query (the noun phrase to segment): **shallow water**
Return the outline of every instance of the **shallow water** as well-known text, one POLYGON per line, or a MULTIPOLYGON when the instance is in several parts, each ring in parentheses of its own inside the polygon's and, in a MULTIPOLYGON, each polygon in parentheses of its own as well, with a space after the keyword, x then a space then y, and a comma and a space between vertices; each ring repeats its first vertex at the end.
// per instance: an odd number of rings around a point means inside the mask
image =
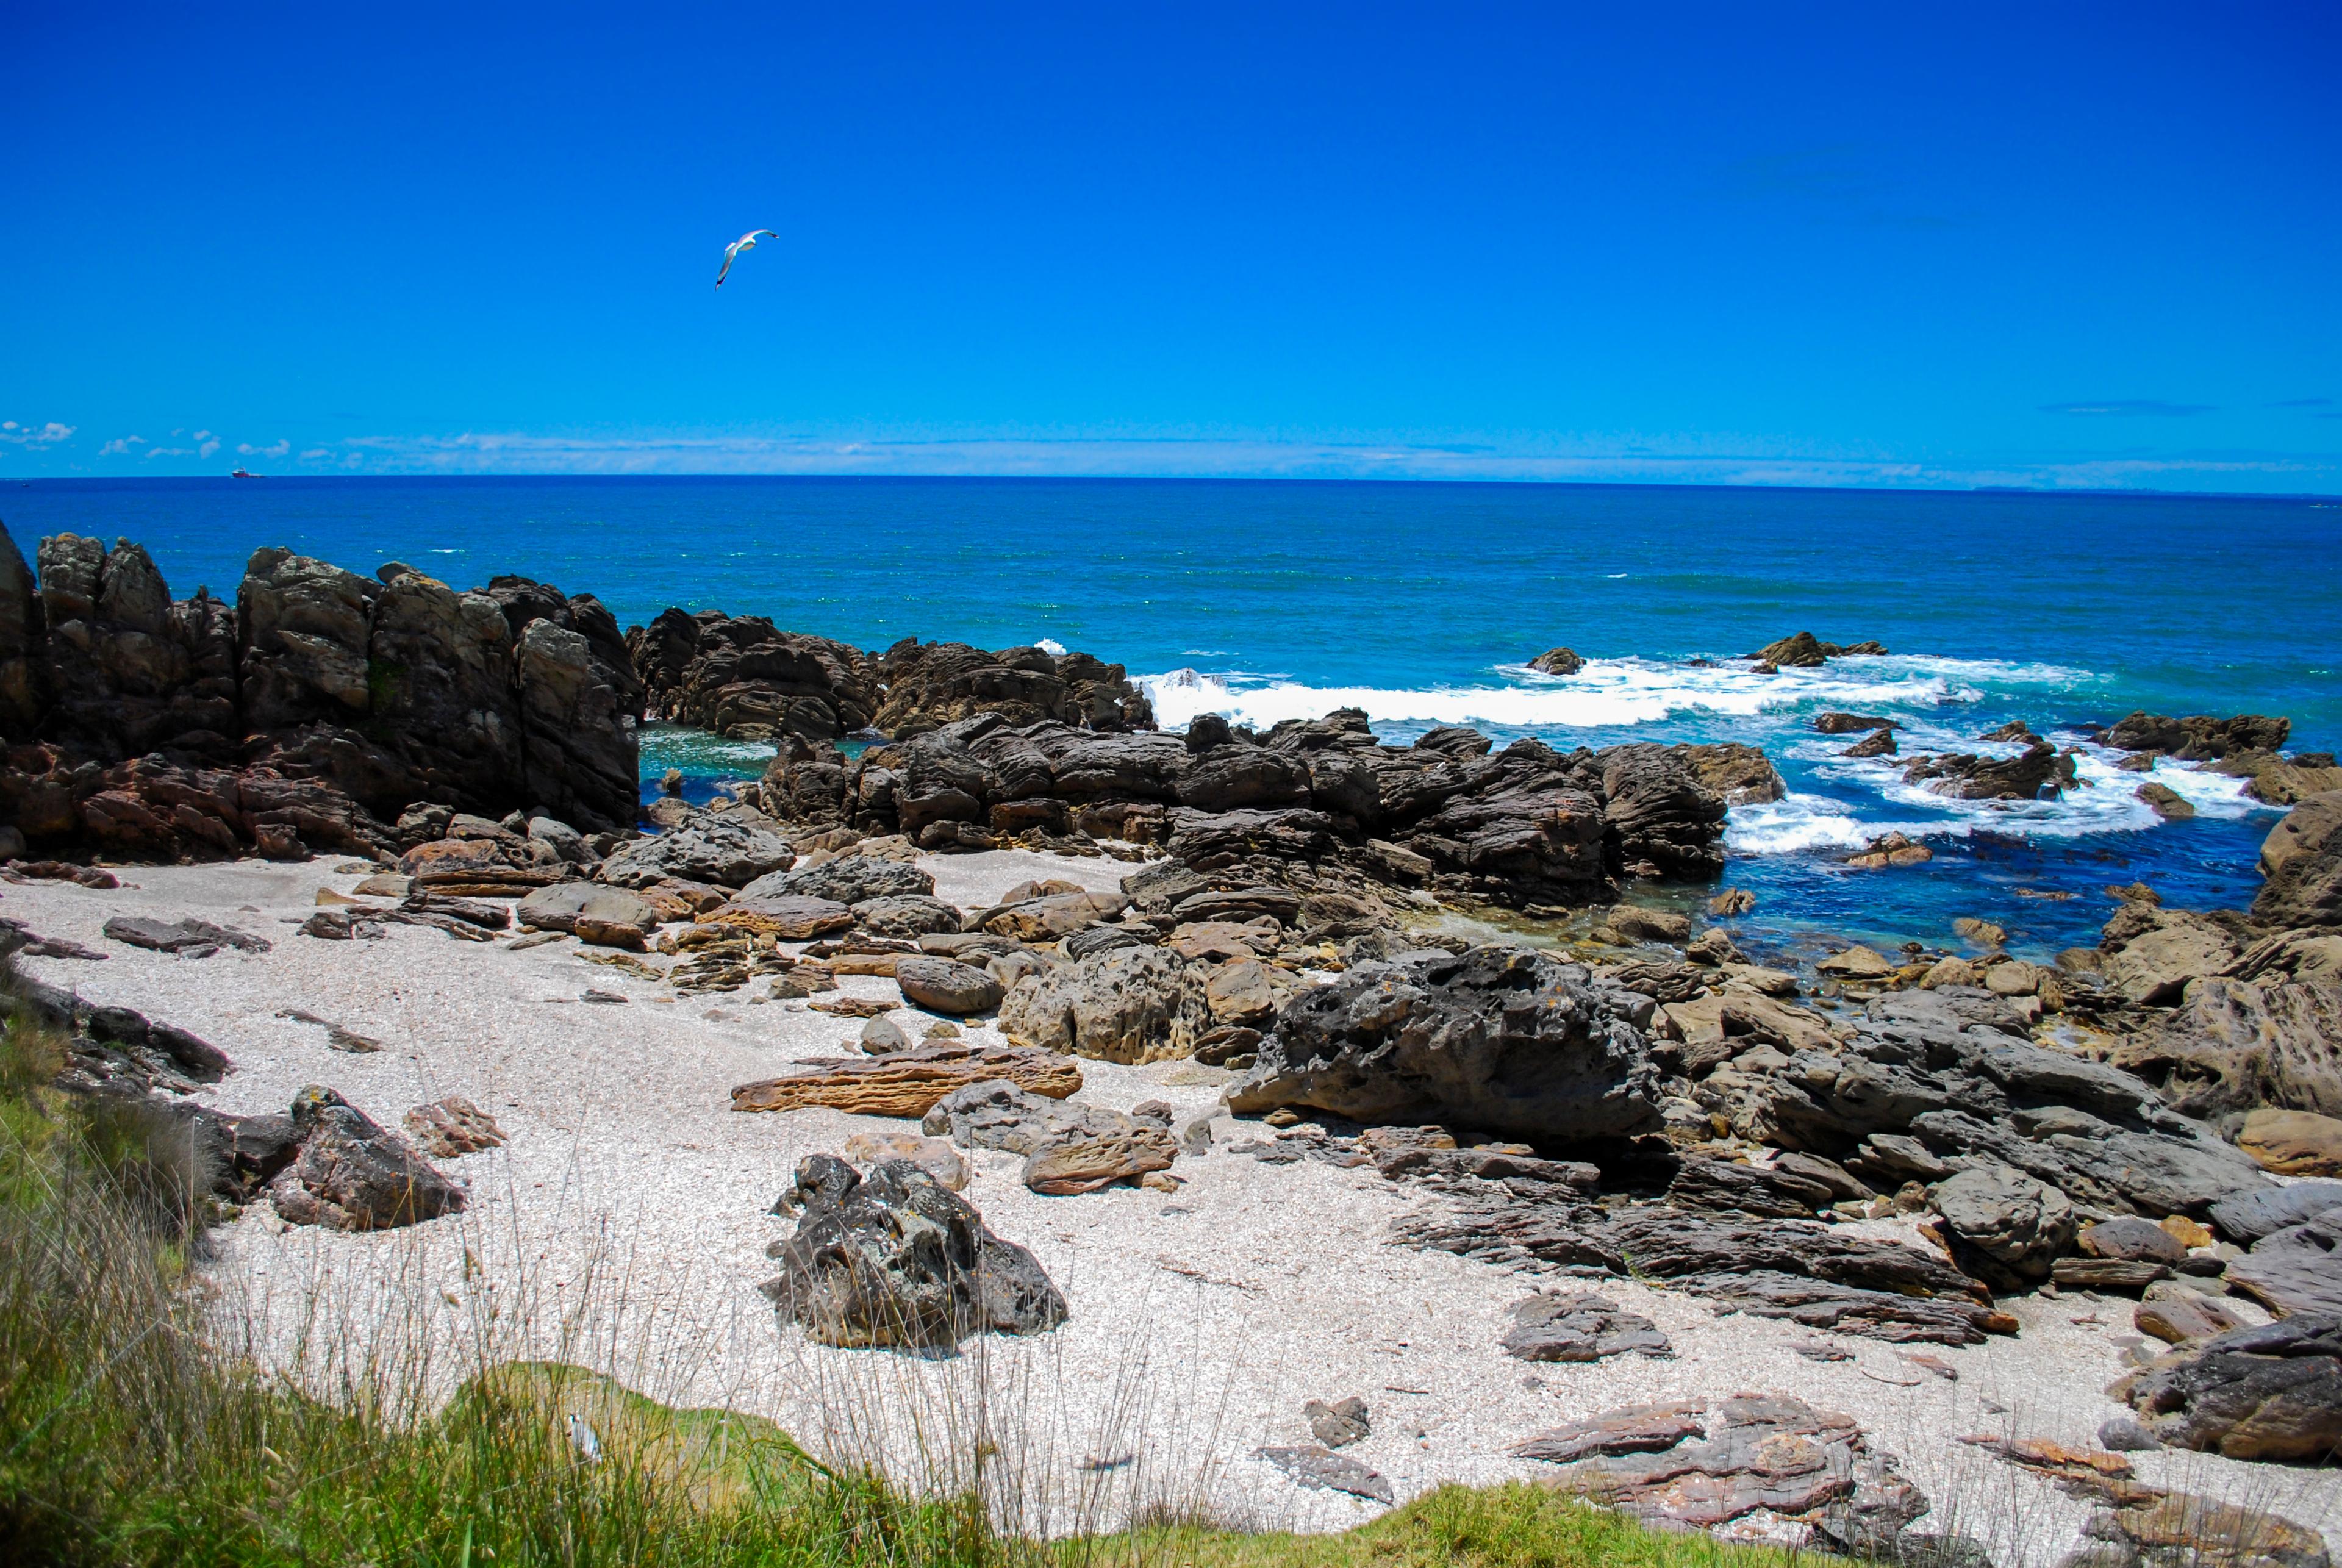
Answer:
MULTIPOLYGON (((1845 738, 1814 734, 1813 714, 1841 707, 1904 720, 1903 750, 1996 750, 1971 738, 2016 717, 2065 743, 2129 711, 2288 714, 2298 748, 2332 749, 2342 738, 2342 508, 2330 502, 2129 495, 1227 482, 749 479, 47 481, 0 493, 0 514, 21 543, 63 529, 145 543, 176 591, 232 592, 252 547, 279 543, 363 570, 395 557, 465 585, 510 570, 601 595, 628 623, 671 604, 767 614, 783 625, 879 647, 909 634, 997 646, 1046 640, 1126 663, 1172 725, 1208 708, 1255 724, 1358 704, 1388 738, 1453 722, 1575 747, 1631 739, 1737 739, 1764 744, 1792 786, 1787 802, 1733 811, 1729 879, 1758 893, 1742 944, 1782 952, 1827 929, 1946 944, 1956 914, 1992 917, 2028 953, 2094 939, 2110 884, 2146 880, 2177 904, 2239 903, 2257 885, 2253 855, 2276 814, 2245 799, 2236 781, 2167 765, 2155 775, 2197 805, 2195 821, 2163 824, 2132 794, 2140 781, 2086 750, 2083 788, 2055 803, 1950 803, 1903 784, 1891 763, 1844 761, 1845 738), (1762 677, 1726 660, 1801 628, 1833 641, 1883 640, 1895 654, 1762 677), (1837 856, 1894 827, 1936 847, 1929 866, 1881 874, 1846 872, 1837 856), (1524 661, 1562 643, 1590 661, 1572 678, 1536 676, 1524 661)), ((720 776, 758 772, 765 750, 654 730, 644 753, 646 776, 681 765, 702 794, 720 776)))

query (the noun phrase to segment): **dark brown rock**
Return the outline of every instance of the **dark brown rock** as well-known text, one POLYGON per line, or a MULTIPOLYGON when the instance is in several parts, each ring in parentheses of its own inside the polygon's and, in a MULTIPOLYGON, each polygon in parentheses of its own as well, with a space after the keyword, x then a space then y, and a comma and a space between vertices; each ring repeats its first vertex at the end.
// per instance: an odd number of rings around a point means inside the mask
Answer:
POLYGON ((1625 1311, 1604 1297, 1588 1293, 1546 1292, 1531 1297, 1513 1309, 1512 1324, 1500 1342, 1506 1353, 1524 1361, 1590 1362, 1618 1354, 1634 1353, 1651 1358, 1672 1358, 1673 1345, 1649 1319, 1625 1311))

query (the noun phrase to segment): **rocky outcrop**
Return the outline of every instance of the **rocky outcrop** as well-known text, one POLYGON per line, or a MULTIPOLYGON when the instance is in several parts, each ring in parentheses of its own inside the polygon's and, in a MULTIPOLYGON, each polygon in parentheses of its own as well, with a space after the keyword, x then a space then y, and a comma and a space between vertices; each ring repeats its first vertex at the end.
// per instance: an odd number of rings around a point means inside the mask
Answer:
POLYGON ((1661 1360, 1673 1357, 1673 1345, 1649 1319, 1624 1311, 1616 1303, 1591 1293, 1543 1292, 1516 1305, 1512 1313, 1512 1323, 1500 1342, 1506 1353, 1526 1361, 1584 1363, 1627 1353, 1661 1360))
POLYGON ((2275 926, 2342 927, 2342 791, 2312 796, 2295 806, 2264 840, 2258 864, 2266 881, 2251 909, 2255 918, 2275 926))
POLYGON ((1862 655, 1885 655, 1888 650, 1875 641, 1867 641, 1843 646, 1820 641, 1811 632, 1799 632, 1770 644, 1746 657, 1753 661, 1779 667, 1818 667, 1831 658, 1862 655))
POLYGON ((609 663, 617 634, 605 608, 519 579, 497 579, 507 589, 463 593, 401 567, 377 581, 278 548, 255 552, 229 605, 204 590, 177 602, 142 548, 60 534, 41 543, 39 596, 30 597, 13 544, 0 547, 0 723, 12 744, 0 773, 0 808, 34 844, 87 844, 129 859, 167 860, 253 854, 292 859, 320 849, 373 854, 391 845, 390 824, 413 802, 432 801, 495 816, 532 806, 597 830, 632 823, 636 785, 632 674, 609 663))
POLYGON ((1206 966, 1160 947, 1120 947, 1091 955, 1018 982, 1001 1004, 1000 1028, 1011 1040, 1054 1052, 1132 1064, 1190 1055, 1216 1024, 1206 990, 1206 966))
POLYGON ((1565 676, 1577 674, 1583 667, 1585 660, 1570 648, 1557 646, 1539 654, 1529 662, 1529 668, 1542 674, 1557 676, 1565 676))
POLYGON ((2101 744, 2118 750, 2169 755, 2183 761, 2215 761, 2240 752, 2274 751, 2282 746, 2290 734, 2289 719, 2280 716, 2244 714, 2222 720, 2207 714, 2176 718, 2137 711, 2100 733, 2101 744))
POLYGON ((2167 1357, 2119 1382, 2111 1392, 2132 1405, 2152 1435, 2167 1446, 2217 1453, 2233 1459, 2321 1463, 2342 1450, 2342 1317, 2327 1313, 2290 1316, 2263 1326, 2238 1329, 2167 1357))
POLYGON ((290 1114, 293 1131, 300 1144, 298 1153, 269 1185, 276 1213, 288 1222, 348 1231, 369 1231, 407 1225, 462 1210, 466 1194, 424 1160, 405 1139, 375 1124, 332 1089, 311 1084, 295 1097, 290 1114))
POLYGON ((2342 983, 2327 976, 2302 982, 2271 973, 2259 982, 2215 976, 2179 980, 2180 1005, 2123 1038, 2107 1059, 2154 1084, 2175 1111, 2226 1125, 2259 1106, 2283 1107, 2342 1117, 2342 983))
POLYGON ((1033 646, 986 652, 956 643, 923 644, 905 638, 876 661, 886 694, 874 724, 898 739, 982 714, 998 714, 1013 726, 1054 722, 1090 732, 1152 731, 1156 722, 1147 698, 1129 680, 1125 668, 1078 652, 1055 655, 1033 646))
POLYGON ((744 808, 720 812, 687 809, 660 833, 626 845, 603 862, 596 875, 605 883, 619 887, 644 888, 671 879, 744 889, 795 860, 795 849, 769 820, 744 808))
POLYGON ((648 624, 627 633, 626 646, 633 672, 644 686, 646 715, 739 738, 763 741, 789 735, 810 741, 826 741, 868 729, 880 704, 881 683, 861 651, 829 639, 779 631, 769 619, 668 608, 648 624))
POLYGON ((2228 1283, 2280 1315, 2312 1314, 2342 1315, 2342 1218, 2329 1210, 2297 1223, 2273 1232, 2254 1243, 2247 1256, 2229 1264, 2226 1276, 2228 1283))
POLYGON ((818 1059, 799 1064, 801 1070, 786 1076, 741 1085, 731 1092, 736 1111, 783 1111, 819 1104, 857 1114, 919 1118, 956 1088, 999 1078, 1040 1095, 1064 1099, 1081 1088, 1081 1073, 1069 1058, 1040 1050, 944 1042, 880 1057, 818 1059))
POLYGON ((1028 1335, 1054 1328, 1067 1317, 1066 1303, 1029 1251, 991 1233, 976 1209, 914 1162, 883 1159, 866 1177, 835 1156, 815 1154, 799 1163, 792 1188, 776 1205, 776 1212, 800 1213, 795 1235, 769 1245, 781 1272, 760 1287, 782 1313, 821 1343, 847 1347, 950 1348, 971 1334, 990 1331, 1028 1335))
POLYGON ((1237 1114, 1259 1114, 1285 1106, 1307 1107, 1371 1124, 1446 1123, 1520 1136, 1570 1140, 1634 1134, 1656 1124, 1657 1072, 1644 1033, 1654 1009, 1648 997, 1596 984, 1584 969, 1523 950, 1478 947, 1460 956, 1436 954, 1404 964, 1367 964, 1296 998, 1279 1016, 1247 1075, 1229 1090, 1228 1104, 1237 1114))

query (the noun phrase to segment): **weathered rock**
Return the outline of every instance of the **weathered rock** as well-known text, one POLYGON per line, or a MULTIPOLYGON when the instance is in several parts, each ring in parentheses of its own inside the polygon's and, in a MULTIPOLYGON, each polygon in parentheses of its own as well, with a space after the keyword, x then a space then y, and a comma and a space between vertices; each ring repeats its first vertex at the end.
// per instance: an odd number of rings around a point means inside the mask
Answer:
POLYGON ((601 944, 641 949, 645 938, 661 924, 659 913, 648 899, 628 890, 580 882, 565 882, 531 891, 511 912, 524 928, 586 934, 601 944))
POLYGON ((1958 799, 1998 799, 2030 800, 2058 794, 2077 782, 2076 764, 2070 754, 2061 754, 2047 741, 2037 741, 2017 758, 1999 759, 1960 753, 1917 758, 1904 772, 1905 782, 1923 784, 1933 793, 1958 799))
POLYGON ((1590 1362, 1622 1353, 1635 1353, 1652 1358, 1672 1358, 1673 1345, 1649 1319, 1622 1310, 1614 1303, 1596 1294, 1547 1291, 1531 1297, 1513 1309, 1512 1324, 1500 1342, 1507 1353, 1526 1361, 1590 1362))
POLYGON ((2150 1297, 2133 1312, 2133 1325, 2145 1334, 2175 1344, 2209 1339, 2248 1326, 2245 1319, 2218 1298, 2179 1290, 2156 1299, 2151 1293, 2173 1289, 2167 1283, 2149 1286, 2150 1297))
POLYGON ((2192 1494, 2132 1487, 2117 1496, 2116 1506, 2097 1510, 2084 1526, 2084 1533, 2099 1545, 2066 1559, 2075 1568, 2331 1568, 2321 1533, 2272 1513, 2192 1494))
POLYGON ((922 1129, 933 1135, 946 1136, 964 1148, 990 1148, 1029 1156, 1057 1137, 1072 1134, 1111 1134, 1133 1125, 1133 1119, 1106 1109, 1044 1097, 1005 1079, 982 1080, 951 1091, 925 1114, 922 1129))
POLYGON ((2330 1211, 2267 1235, 2254 1243, 2247 1256, 2230 1263, 2225 1276, 2230 1285, 2257 1299, 2277 1314, 2342 1314, 2342 1214, 2330 1211))
POLYGON ((2116 749, 2170 755, 2187 761, 2216 760, 2238 751, 2274 750, 2283 745, 2290 732, 2288 719, 2247 714, 2223 720, 2204 714, 2177 719, 2137 711, 2111 726, 2101 736, 2102 744, 2116 749))
POLYGON ((1602 753, 1603 821, 1606 836, 1623 864, 1648 864, 1664 875, 1712 876, 1722 871, 1724 857, 1718 830, 1726 811, 1724 797, 1704 783, 1686 757, 1662 746, 1630 744, 1602 753))
POLYGON ((922 1169, 945 1187, 955 1193, 966 1190, 969 1176, 965 1162, 950 1145, 940 1139, 898 1133, 878 1134, 857 1132, 846 1138, 843 1150, 845 1158, 858 1166, 873 1165, 889 1159, 906 1160, 922 1169))
POLYGON ((1863 740, 1847 747, 1841 754, 1848 758, 1866 758, 1897 755, 1900 750, 1893 729, 1882 728, 1872 733, 1863 740))
POLYGON ((765 740, 786 736, 826 742, 870 726, 879 704, 880 680, 858 649, 827 639, 781 632, 762 616, 732 617, 713 610, 696 616, 671 607, 646 625, 628 633, 626 645, 634 672, 645 688, 648 714, 742 739, 765 740))
POLYGON ((1366 1402, 1356 1396, 1349 1396, 1333 1403, 1315 1399, 1305 1402, 1300 1412, 1320 1443, 1329 1449, 1338 1449, 1370 1436, 1371 1423, 1366 1402))
POLYGON ((1529 668, 1548 675, 1564 676, 1576 674, 1582 669, 1585 662, 1581 656, 1567 647, 1556 647, 1538 655, 1529 662, 1529 668))
POLYGON ((2264 1108, 2247 1114, 2237 1144, 2266 1169, 2284 1175, 2331 1177, 2342 1176, 2342 1119, 2300 1111, 2264 1108))
POLYGON ((2237 1243, 2250 1244, 2265 1236, 2342 1206, 2342 1181, 2315 1180, 2245 1191, 2222 1198, 2209 1206, 2210 1219, 2222 1233, 2237 1243))
POLYGON ((1702 1156, 1684 1158, 1666 1191, 1667 1201, 1686 1207, 1733 1212, 1757 1216, 1811 1218, 1832 1201, 1829 1186, 1784 1169, 1759 1166, 1702 1156))
POLYGON ((1639 1406, 1602 1415, 1516 1446, 1515 1454, 1536 1458, 1575 1451, 1576 1456, 1561 1463, 1561 1483, 1596 1495, 1639 1518, 1681 1527, 1712 1529, 1756 1512, 1816 1518, 1826 1534, 1841 1543, 1858 1543, 1868 1555, 1892 1550, 1895 1538, 1929 1506, 1922 1493, 1902 1477, 1893 1457, 1873 1452, 1855 1421, 1782 1394, 1740 1393, 1726 1399, 1703 1424, 1698 1405, 1639 1406))
POLYGON ((630 843, 607 858, 597 872, 600 881, 616 886, 640 889, 670 878, 743 888, 794 860, 794 850, 786 839, 752 820, 746 812, 696 812, 661 834, 630 843))
POLYGON ((933 895, 934 878, 911 863, 853 853, 805 868, 766 874, 743 889, 745 895, 792 894, 825 898, 849 905, 889 895, 933 895))
POLYGON ((2342 791, 2310 796, 2294 807, 2264 840, 2258 863, 2266 882, 2251 908, 2256 918, 2278 926, 2342 926, 2342 791))
POLYGON ((1118 1183, 1135 1180, 1152 1171, 1167 1170, 1176 1161, 1178 1147, 1167 1129, 1133 1121, 1110 1132, 1067 1131, 1053 1134, 1029 1154, 1020 1177, 1029 1190, 1046 1195, 1071 1195, 1091 1192, 1118 1183))
POLYGON ((2151 1260, 2067 1257, 2057 1260, 2051 1270, 2052 1283, 2062 1288, 2127 1292, 2138 1292, 2152 1283, 2168 1277, 2172 1272, 2169 1264, 2151 1260))
POLYGON ((1531 1136, 1588 1138, 1639 1132, 1657 1122, 1657 1072, 1643 1032, 1653 1015, 1649 998, 1592 984, 1586 970, 1521 950, 1482 948, 1403 965, 1366 964, 1298 997, 1283 1011, 1247 1076, 1229 1090, 1229 1107, 1240 1114, 1304 1105, 1367 1123, 1446 1123, 1531 1136))
POLYGON ((933 1011, 960 1017, 987 1011, 999 1006, 1004 994, 1001 984, 986 972, 950 959, 926 956, 904 956, 895 965, 895 977, 907 1000, 933 1011))
POLYGON ((1886 717, 1860 715, 1841 711, 1832 711, 1817 715, 1813 727, 1823 734, 1839 734, 1891 730, 1899 726, 1899 721, 1886 717))
POLYGON ((998 1026, 1011 1040, 1054 1051, 1119 1063, 1138 1064, 1189 1055, 1214 1025, 1201 966, 1173 953, 1156 948, 1118 948, 1090 955, 1019 983, 1002 1002, 998 1026))
POLYGON ((991 1079, 1004 1079, 1040 1095, 1064 1099, 1080 1089, 1082 1076, 1071 1059, 1047 1051, 944 1042, 879 1058, 822 1059, 801 1064, 803 1070, 787 1076, 741 1085, 731 1093, 736 1111, 783 1111, 819 1104, 858 1114, 919 1118, 953 1090, 991 1079))
POLYGON ((843 1161, 817 1154, 801 1162, 786 1205, 803 1210, 795 1235, 768 1247, 782 1273, 760 1287, 782 1312, 820 1343, 841 1346, 952 1347, 969 1334, 990 1331, 1024 1334, 1053 1329, 1068 1315, 1065 1300, 1027 1250, 993 1235, 976 1209, 910 1160, 885 1160, 865 1178, 843 1161))
POLYGON ((2297 1315, 2220 1335, 2125 1378, 2111 1392, 2130 1404, 2151 1433, 2167 1446, 2219 1453, 2228 1458, 2319 1463, 2342 1447, 2342 1318, 2330 1313, 2297 1315))
POLYGON ((117 915, 107 918, 102 928, 104 936, 135 946, 191 957, 203 957, 224 947, 255 952, 268 952, 273 945, 266 940, 241 931, 191 917, 169 922, 141 916, 117 915))
POLYGON ((2108 984, 2135 1005, 2166 1004, 2179 1001, 2190 982, 2220 974, 2238 957, 2235 942, 2222 927, 2206 917, 2183 912, 2151 911, 2141 916, 2135 934, 2108 938, 2118 944, 2105 959, 2102 971, 2108 984))
POLYGON ((2157 1224, 2140 1218, 2127 1216, 2102 1221, 2082 1228, 2075 1241, 2086 1257, 2176 1265, 2184 1260, 2188 1253, 2185 1245, 2157 1224))
POLYGON ((2263 1106, 2313 1112, 2329 1117, 2342 1116, 2342 983, 2329 976, 2287 981, 2271 973, 2259 981, 2209 977, 2183 982, 2184 996, 2176 1011, 2121 1040, 2107 1060, 2156 1084, 2167 1103, 2182 1114, 2232 1124, 2239 1115, 2263 1106))
POLYGON ((1817 973, 1847 979, 1862 980, 1878 980, 1889 977, 1897 973, 1897 966, 1874 950, 1866 946, 1857 945, 1829 955, 1817 962, 1815 967, 1817 973))
POLYGON ((411 1108, 403 1118, 403 1124, 423 1153, 435 1158, 455 1158, 505 1144, 507 1138, 491 1116, 465 1097, 451 1095, 442 1100, 411 1108))
POLYGON ((750 897, 745 894, 696 917, 698 923, 768 934, 785 941, 806 941, 853 927, 856 919, 850 908, 830 900, 796 894, 774 894, 750 897))
POLYGON ((1395 1503, 1395 1492, 1386 1478, 1359 1462, 1319 1445, 1292 1447, 1264 1447, 1256 1455, 1272 1463, 1304 1487, 1335 1491, 1388 1504, 1395 1503))
POLYGON ((974 924, 983 930, 1024 942, 1045 943, 1058 940, 1119 917, 1129 906, 1129 898, 1118 894, 1076 892, 1052 894, 999 905, 978 915, 974 924))
POLYGON ((2065 1194, 2005 1165, 1993 1164, 1957 1173, 1935 1188, 1932 1198, 1949 1232, 1955 1259, 1968 1273, 2000 1289, 2015 1289, 2049 1278, 2052 1263, 2074 1243, 2077 1216, 2065 1194))
POLYGON ((375 1124, 331 1089, 311 1084, 295 1097, 290 1115, 301 1151, 269 1185, 277 1213, 288 1222, 347 1231, 368 1231, 406 1225, 462 1210, 466 1193, 427 1164, 405 1139, 375 1124))

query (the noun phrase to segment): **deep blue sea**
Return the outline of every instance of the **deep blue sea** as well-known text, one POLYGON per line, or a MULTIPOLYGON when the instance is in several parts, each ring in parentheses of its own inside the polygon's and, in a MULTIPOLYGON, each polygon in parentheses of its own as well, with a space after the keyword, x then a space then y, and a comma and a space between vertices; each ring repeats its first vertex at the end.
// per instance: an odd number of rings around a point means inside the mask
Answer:
MULTIPOLYGON (((1956 914, 1997 919, 2027 953, 2095 940, 2109 884, 2145 880, 2183 905, 2247 901, 2258 842, 2277 816, 2244 798, 2237 781, 2167 764, 2155 774, 2198 806, 2195 821, 2162 824, 2132 794, 2140 779, 2086 755, 2087 787, 2045 804, 1950 804, 1903 784, 1892 763, 1840 760, 1850 738, 1816 735, 1811 716, 1838 707, 1904 719, 1903 750, 1950 749, 2014 717, 2047 734, 2131 712, 2287 714, 2298 749, 2342 744, 2342 503, 2137 495, 1374 483, 787 478, 220 480, 39 482, 0 490, 0 516, 23 548, 59 530, 141 541, 181 596, 201 584, 231 596, 252 549, 279 544, 363 571, 398 558, 463 587, 510 571, 599 595, 629 624, 672 604, 766 614, 782 625, 880 648, 907 634, 997 647, 1041 641, 1096 653, 1146 678, 1166 726, 1208 708, 1256 724, 1359 704, 1387 737, 1451 722, 1576 746, 1644 738, 1761 743, 1791 783, 1787 802, 1733 811, 1729 877, 1760 896, 1742 945, 1783 952, 1825 930, 1946 944, 1956 914), (1840 643, 1879 639, 1894 654, 1760 677, 1723 660, 1798 629, 1840 643), (1938 858, 1902 873, 1848 873, 1835 857, 1891 827, 1927 839, 1938 858), (1558 644, 1590 660, 1576 677, 1542 678, 1525 661, 1558 644)), ((654 731, 645 769, 755 773, 759 749, 654 731)))

